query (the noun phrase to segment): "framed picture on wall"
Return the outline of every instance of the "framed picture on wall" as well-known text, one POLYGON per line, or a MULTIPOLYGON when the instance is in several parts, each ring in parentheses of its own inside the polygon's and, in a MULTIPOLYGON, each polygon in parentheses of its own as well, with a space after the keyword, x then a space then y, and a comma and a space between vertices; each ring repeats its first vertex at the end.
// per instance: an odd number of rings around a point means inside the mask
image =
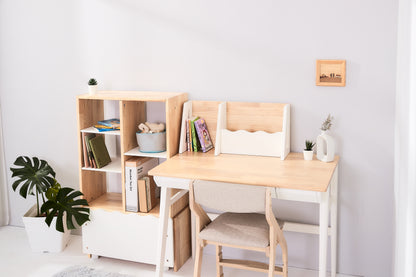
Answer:
POLYGON ((316 60, 316 86, 345 86, 346 80, 346 60, 316 60))

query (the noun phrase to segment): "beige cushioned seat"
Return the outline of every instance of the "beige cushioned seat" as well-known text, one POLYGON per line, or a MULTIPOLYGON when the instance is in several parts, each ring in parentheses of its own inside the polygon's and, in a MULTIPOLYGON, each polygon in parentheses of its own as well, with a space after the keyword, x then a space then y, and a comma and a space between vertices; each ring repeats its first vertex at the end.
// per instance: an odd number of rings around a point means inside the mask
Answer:
POLYGON ((264 214, 248 213, 228 213, 228 212, 220 215, 211 223, 198 234, 202 239, 225 244, 237 245, 249 247, 267 247, 269 244, 269 227, 264 214))

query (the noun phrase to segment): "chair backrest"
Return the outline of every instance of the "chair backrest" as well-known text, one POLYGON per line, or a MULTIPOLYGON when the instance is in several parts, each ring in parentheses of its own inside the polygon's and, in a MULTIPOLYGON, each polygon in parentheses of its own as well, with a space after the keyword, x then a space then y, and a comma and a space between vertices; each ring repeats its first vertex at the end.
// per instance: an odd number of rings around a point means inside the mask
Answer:
POLYGON ((266 188, 246 185, 218 182, 199 180, 193 181, 193 186, 195 202, 205 207, 225 212, 246 213, 265 213, 266 188))

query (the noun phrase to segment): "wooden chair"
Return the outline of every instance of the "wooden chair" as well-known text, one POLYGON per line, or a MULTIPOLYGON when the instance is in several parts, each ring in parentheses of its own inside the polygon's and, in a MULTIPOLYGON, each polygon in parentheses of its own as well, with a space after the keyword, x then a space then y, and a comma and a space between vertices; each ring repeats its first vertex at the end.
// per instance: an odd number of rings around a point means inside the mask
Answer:
POLYGON ((202 253, 204 247, 208 244, 216 245, 216 259, 217 277, 224 277, 223 270, 224 266, 267 273, 271 277, 277 274, 287 277, 288 272, 287 263, 287 246, 282 230, 283 224, 277 221, 273 213, 270 188, 252 186, 199 180, 195 180, 190 183, 190 207, 196 218, 196 252, 194 272, 194 277, 200 277, 201 273, 202 253), (222 246, 265 252, 269 259, 269 264, 245 260, 222 259, 222 246), (275 256, 277 243, 281 245, 283 266, 281 267, 275 266, 275 256), (224 212, 212 221, 202 207, 218 210, 224 212))

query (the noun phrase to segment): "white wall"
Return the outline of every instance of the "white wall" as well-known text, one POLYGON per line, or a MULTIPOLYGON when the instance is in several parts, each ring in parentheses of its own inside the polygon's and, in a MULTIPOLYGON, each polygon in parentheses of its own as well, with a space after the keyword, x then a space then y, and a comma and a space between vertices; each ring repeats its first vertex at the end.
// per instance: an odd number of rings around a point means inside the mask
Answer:
MULTIPOLYGON (((332 134, 336 137, 338 145, 337 151, 341 158, 340 164, 338 272, 369 276, 392 276, 393 200, 393 137, 397 6, 394 0, 307 1, 236 1, 157 1, 121 0, 57 1, 1 0, 0 5, 0 87, 7 168, 19 154, 37 155, 50 161, 62 183, 74 187, 78 186, 75 95, 85 93, 88 77, 96 77, 101 89, 128 90, 160 90, 189 92, 189 99, 272 102, 284 102, 292 104, 292 151, 302 151, 304 139, 313 139, 318 135, 321 123, 330 112, 335 118, 332 134), (347 87, 315 87, 315 59, 347 59, 347 87)), ((318 237, 287 233, 290 266, 313 268, 318 266, 318 237)), ((283 218, 297 218, 305 222, 318 222, 318 209, 313 206, 295 203, 278 203, 279 213, 283 218)), ((29 205, 11 190, 11 225, 21 225, 20 218, 29 205)))

